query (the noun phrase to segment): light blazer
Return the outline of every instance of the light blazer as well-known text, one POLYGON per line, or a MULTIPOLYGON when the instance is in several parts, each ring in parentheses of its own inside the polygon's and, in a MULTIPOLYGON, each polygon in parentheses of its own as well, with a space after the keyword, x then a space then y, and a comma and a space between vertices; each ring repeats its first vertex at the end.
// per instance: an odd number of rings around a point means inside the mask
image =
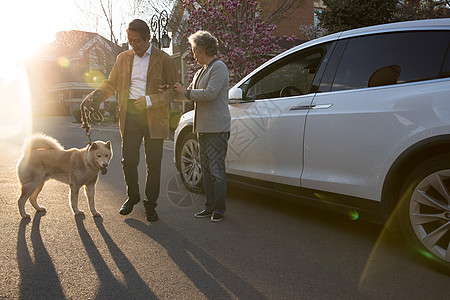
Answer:
POLYGON ((190 91, 190 100, 195 103, 194 124, 194 132, 203 133, 207 133, 230 132, 230 122, 231 118, 228 106, 229 76, 228 70, 225 64, 219 60, 215 60, 208 65, 200 77, 201 69, 195 74, 191 83, 188 88, 190 91), (194 88, 195 83, 197 85, 195 90, 194 88))
MULTIPOLYGON (((176 81, 176 70, 172 59, 166 52, 152 46, 147 75, 146 94, 150 96, 152 103, 152 107, 147 110, 147 117, 150 137, 154 139, 164 139, 169 137, 169 126, 170 108, 169 103, 173 101, 177 94, 170 88, 165 91, 161 94, 158 94, 159 85, 166 84, 173 85, 176 81)), ((129 50, 119 54, 110 74, 108 79, 104 81, 98 89, 103 92, 103 97, 102 101, 104 101, 118 91, 119 121, 120 133, 123 137, 126 118, 127 105, 134 55, 134 50, 129 50)))

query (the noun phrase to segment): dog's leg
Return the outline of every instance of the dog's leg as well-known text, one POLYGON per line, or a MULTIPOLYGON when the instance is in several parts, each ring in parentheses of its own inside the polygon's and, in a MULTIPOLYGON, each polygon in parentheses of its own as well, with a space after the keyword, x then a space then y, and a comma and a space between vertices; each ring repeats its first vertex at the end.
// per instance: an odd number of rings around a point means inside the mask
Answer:
POLYGON ((94 217, 99 217, 102 215, 96 210, 95 205, 94 199, 95 191, 95 182, 91 183, 89 183, 85 185, 85 194, 88 200, 89 206, 91 212, 94 217))
POLYGON ((80 187, 73 184, 70 184, 69 203, 72 209, 74 215, 84 215, 84 213, 83 211, 78 209, 78 199, 79 191, 80 187))
POLYGON ((41 211, 46 211, 46 208, 43 206, 39 206, 37 202, 37 198, 43 187, 45 183, 44 179, 38 186, 33 193, 29 198, 30 202, 34 208, 38 211, 43 212, 41 211))
POLYGON ((18 204, 20 215, 24 218, 30 218, 30 216, 25 210, 25 204, 28 199, 33 193, 36 189, 39 184, 39 182, 32 181, 26 183, 22 185, 21 190, 21 194, 18 200, 18 204))

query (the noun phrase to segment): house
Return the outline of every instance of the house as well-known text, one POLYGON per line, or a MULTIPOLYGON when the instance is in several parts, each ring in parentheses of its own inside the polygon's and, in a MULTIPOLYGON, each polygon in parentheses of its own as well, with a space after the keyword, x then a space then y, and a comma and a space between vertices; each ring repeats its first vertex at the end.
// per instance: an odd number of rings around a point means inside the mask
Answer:
MULTIPOLYGON (((75 109, 79 108, 82 101, 88 93, 97 88, 110 72, 118 54, 125 50, 96 33, 73 30, 57 32, 55 41, 43 48, 33 59, 26 62, 31 96, 33 107, 33 113, 43 115, 71 115, 75 109)), ((116 101, 114 96, 106 101, 116 101)))

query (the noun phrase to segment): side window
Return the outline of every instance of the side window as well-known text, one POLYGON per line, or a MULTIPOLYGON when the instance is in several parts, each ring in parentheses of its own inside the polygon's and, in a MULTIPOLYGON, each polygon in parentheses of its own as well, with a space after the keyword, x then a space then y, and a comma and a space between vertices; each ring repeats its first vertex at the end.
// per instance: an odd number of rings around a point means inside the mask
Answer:
MULTIPOLYGON (((421 31, 419 32, 406 32, 381 34, 354 38, 350 39, 340 62, 332 87, 332 91, 355 89, 433 79, 439 78, 442 65, 450 42, 450 31, 437 31, 429 32, 421 31)), ((348 42, 344 40, 340 42, 348 42)))
POLYGON ((271 65, 255 75, 241 86, 244 94, 244 99, 251 100, 266 99, 299 95, 308 94, 313 80, 321 61, 325 54, 328 45, 311 48, 291 55, 271 65))
POLYGON ((440 71, 440 76, 441 78, 450 77, 450 42, 449 45, 447 49, 447 51, 444 62, 442 66, 441 73, 440 71))

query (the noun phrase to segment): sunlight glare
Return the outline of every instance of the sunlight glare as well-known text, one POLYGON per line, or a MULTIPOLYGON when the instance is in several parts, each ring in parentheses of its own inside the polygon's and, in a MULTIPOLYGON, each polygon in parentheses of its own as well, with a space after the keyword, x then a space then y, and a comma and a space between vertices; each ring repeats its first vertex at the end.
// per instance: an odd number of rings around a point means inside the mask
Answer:
POLYGON ((0 34, 3 44, 0 48, 0 127, 1 133, 0 140, 20 133, 26 135, 31 132, 31 108, 27 78, 24 61, 32 56, 42 45, 51 43, 54 39, 56 32, 63 30, 70 30, 68 13, 73 9, 73 0, 26 0, 24 1, 1 1, 0 6, 0 34))

